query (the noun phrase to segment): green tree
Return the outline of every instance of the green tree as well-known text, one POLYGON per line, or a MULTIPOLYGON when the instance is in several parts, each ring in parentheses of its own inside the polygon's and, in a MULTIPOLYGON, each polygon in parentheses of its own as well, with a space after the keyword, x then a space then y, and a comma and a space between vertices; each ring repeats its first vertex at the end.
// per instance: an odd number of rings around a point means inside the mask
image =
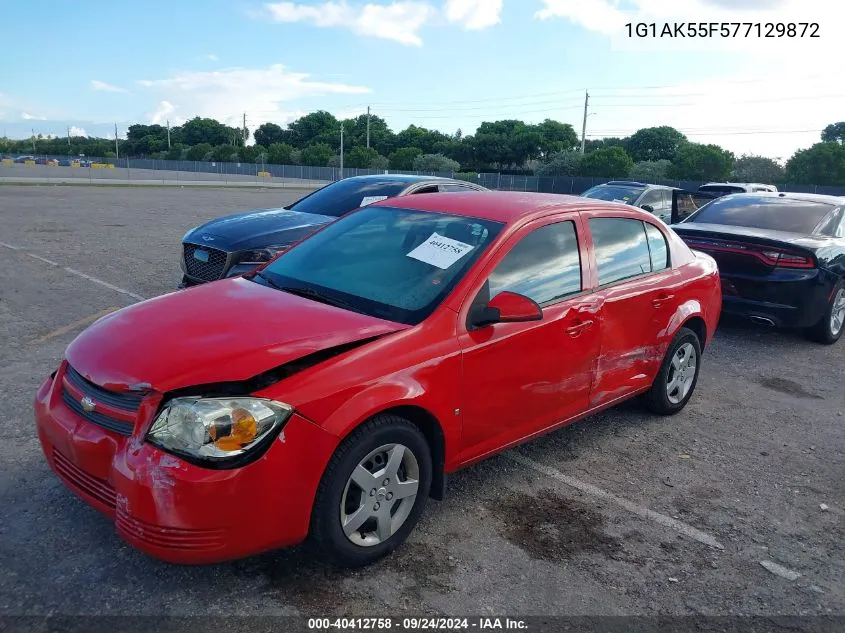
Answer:
POLYGON ((620 147, 625 148, 629 140, 628 136, 624 138, 616 137, 606 137, 601 139, 587 139, 585 143, 585 153, 590 152, 596 149, 608 147, 620 147))
POLYGON ((543 177, 564 176, 573 176, 578 174, 580 166, 583 156, 577 151, 566 151, 557 153, 550 156, 548 160, 540 164, 535 171, 536 175, 543 177))
POLYGON ((243 131, 239 128, 229 127, 213 119, 196 117, 181 126, 182 142, 188 145, 195 145, 204 143, 216 146, 234 143, 238 145, 243 145, 243 131))
POLYGON ((807 149, 797 151, 788 161, 786 167, 786 176, 788 181, 797 184, 810 184, 840 186, 845 186, 845 145, 837 142, 820 142, 807 149))
POLYGON ((256 144, 254 145, 237 148, 237 154, 241 162, 261 164, 266 163, 268 155, 265 147, 256 144))
POLYGON ((628 176, 631 180, 644 181, 656 181, 667 180, 671 162, 665 159, 653 161, 641 161, 634 164, 628 176))
POLYGON ((474 136, 475 153, 479 162, 505 168, 512 166, 521 167, 530 159, 539 156, 541 139, 540 133, 535 126, 529 126, 518 120, 504 120, 492 122, 482 122, 474 136))
POLYGON ((290 141, 293 135, 291 132, 274 123, 264 123, 254 131, 253 136, 256 143, 267 148, 276 143, 286 143, 290 141))
POLYGON ((539 135, 539 149, 542 156, 548 156, 552 154, 566 151, 574 149, 578 143, 578 137, 572 125, 555 121, 550 119, 546 119, 541 123, 534 126, 539 135))
POLYGON ((334 150, 328 144, 318 143, 306 147, 301 150, 301 160, 303 165, 312 166, 326 166, 331 158, 334 154, 334 150))
POLYGON ((437 143, 448 141, 450 137, 443 133, 435 130, 431 130, 414 125, 410 125, 404 130, 396 135, 396 139, 397 147, 415 147, 421 149, 424 154, 431 154, 435 153, 437 143))
POLYGON ((734 164, 730 178, 735 181, 744 182, 774 183, 779 182, 783 182, 784 174, 784 170, 775 160, 761 156, 751 155, 742 155, 734 164))
POLYGON ((208 160, 214 148, 208 143, 200 143, 190 147, 187 152, 186 156, 187 160, 196 161, 203 161, 208 160))
POLYGON ((732 153, 712 144, 684 143, 681 147, 677 158, 673 163, 668 175, 674 180, 697 180, 716 181, 728 179, 735 159, 732 153))
POLYGON ((845 122, 837 122, 829 125, 825 127, 820 138, 824 142, 834 142, 845 143, 845 122))
POLYGON ((348 153, 348 157, 345 161, 344 166, 354 168, 370 168, 373 161, 379 157, 378 153, 375 149, 362 146, 356 146, 348 153))
POLYGON ((303 149, 308 145, 316 143, 324 143, 332 147, 339 147, 340 123, 330 112, 320 110, 309 114, 295 121, 289 125, 291 136, 289 142, 295 147, 303 149))
POLYGON ((413 167, 414 171, 429 172, 454 172, 460 169, 459 163, 441 154, 425 154, 414 158, 413 167))
POLYGON ((381 155, 377 155, 370 163, 370 168, 375 170, 384 171, 389 169, 389 162, 386 157, 381 155))
POLYGON ((270 145, 268 149, 268 155, 267 162, 280 165, 293 164, 292 155, 294 148, 288 144, 276 142, 270 145))
POLYGON ((388 156, 389 168, 393 170, 401 170, 405 171, 414 169, 413 165, 416 158, 423 155, 423 151, 419 148, 415 147, 404 147, 395 151, 388 156))
POLYGON ((579 171, 580 175, 588 176, 609 177, 627 177, 634 163, 630 156, 621 147, 608 147, 599 149, 584 155, 579 167, 579 171))
POLYGON ((211 154, 211 158, 213 161, 224 162, 232 162, 234 157, 237 161, 237 148, 228 143, 223 145, 220 145, 214 148, 211 154))
POLYGON ((170 149, 166 152, 165 157, 168 160, 181 160, 185 153, 185 147, 180 143, 172 145, 170 149))
POLYGON ((634 161, 659 160, 664 159, 672 161, 678 156, 681 145, 686 141, 686 137, 680 132, 670 126, 660 126, 640 129, 629 138, 625 146, 626 151, 634 161))

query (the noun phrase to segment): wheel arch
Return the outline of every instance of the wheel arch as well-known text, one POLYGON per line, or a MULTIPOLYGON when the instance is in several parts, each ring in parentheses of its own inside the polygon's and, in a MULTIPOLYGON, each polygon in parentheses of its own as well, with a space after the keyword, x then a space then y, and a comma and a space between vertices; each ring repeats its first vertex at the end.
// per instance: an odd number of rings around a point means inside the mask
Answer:
POLYGON ((708 342, 707 335, 707 326, 704 318, 700 315, 695 315, 688 318, 682 323, 681 327, 690 329, 695 333, 698 338, 702 352, 702 354, 708 342))

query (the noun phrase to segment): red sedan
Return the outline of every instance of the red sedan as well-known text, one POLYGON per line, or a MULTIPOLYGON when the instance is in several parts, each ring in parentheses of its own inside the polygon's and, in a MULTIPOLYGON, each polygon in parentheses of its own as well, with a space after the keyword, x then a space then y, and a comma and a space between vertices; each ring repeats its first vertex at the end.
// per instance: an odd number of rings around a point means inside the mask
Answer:
POLYGON ((684 407, 695 389, 703 350, 713 335, 722 303, 717 266, 709 256, 693 252, 656 217, 629 206, 566 196, 476 192, 413 196, 381 202, 343 216, 248 276, 219 281, 136 304, 100 319, 70 345, 59 368, 40 386, 34 403, 38 432, 48 463, 68 487, 112 518, 122 538, 147 553, 172 562, 201 563, 235 558, 310 540, 340 565, 364 565, 392 550, 410 534, 429 497, 442 498, 448 473, 636 395, 656 414, 674 414, 684 407))

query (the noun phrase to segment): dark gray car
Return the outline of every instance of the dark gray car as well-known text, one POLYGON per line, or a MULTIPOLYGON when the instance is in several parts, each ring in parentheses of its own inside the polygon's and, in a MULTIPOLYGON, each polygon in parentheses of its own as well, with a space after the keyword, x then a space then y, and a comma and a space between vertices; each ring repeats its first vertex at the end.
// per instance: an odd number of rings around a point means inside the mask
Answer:
POLYGON ((243 274, 252 270, 319 228, 350 211, 374 202, 398 196, 449 191, 486 191, 484 187, 469 182, 430 176, 391 174, 352 177, 332 183, 308 195, 287 207, 252 211, 217 218, 188 231, 182 238, 182 281, 179 288, 243 274))
POLYGON ((672 205, 672 192, 675 188, 662 185, 648 184, 631 181, 612 181, 595 186, 581 194, 584 197, 609 201, 621 202, 641 208, 651 213, 667 223, 671 223, 672 205))

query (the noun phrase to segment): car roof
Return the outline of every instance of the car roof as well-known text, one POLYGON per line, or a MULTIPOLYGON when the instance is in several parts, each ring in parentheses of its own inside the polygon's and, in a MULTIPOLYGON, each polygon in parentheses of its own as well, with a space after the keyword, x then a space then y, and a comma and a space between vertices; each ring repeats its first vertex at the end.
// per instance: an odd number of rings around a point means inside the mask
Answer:
POLYGON ((622 186, 637 187, 645 189, 675 189, 677 188, 665 185, 645 183, 634 181, 609 181, 595 186, 622 186))
POLYGON ((750 182, 709 182, 700 186, 736 186, 740 187, 751 186, 759 186, 774 187, 774 185, 764 183, 750 182))
POLYGON ((792 192, 777 192, 760 191, 756 192, 751 192, 731 194, 718 199, 722 200, 730 198, 750 199, 755 198, 759 199, 774 198, 783 198, 792 200, 821 203, 829 204, 835 206, 839 206, 845 204, 845 197, 829 195, 808 193, 792 192))
POLYGON ((408 183, 410 184, 425 181, 454 182, 454 179, 428 175, 400 174, 372 174, 370 175, 364 175, 345 178, 346 181, 370 181, 389 182, 408 183))
MULTIPOLYGON (((617 212, 621 207, 628 214, 637 211, 636 207, 570 195, 543 193, 503 191, 480 191, 478 192, 451 192, 432 194, 421 194, 389 199, 372 205, 434 212, 449 213, 510 224, 519 220, 542 216, 552 211, 561 211, 603 208, 617 212)), ((652 214, 641 212, 642 217, 655 218, 652 214)))

